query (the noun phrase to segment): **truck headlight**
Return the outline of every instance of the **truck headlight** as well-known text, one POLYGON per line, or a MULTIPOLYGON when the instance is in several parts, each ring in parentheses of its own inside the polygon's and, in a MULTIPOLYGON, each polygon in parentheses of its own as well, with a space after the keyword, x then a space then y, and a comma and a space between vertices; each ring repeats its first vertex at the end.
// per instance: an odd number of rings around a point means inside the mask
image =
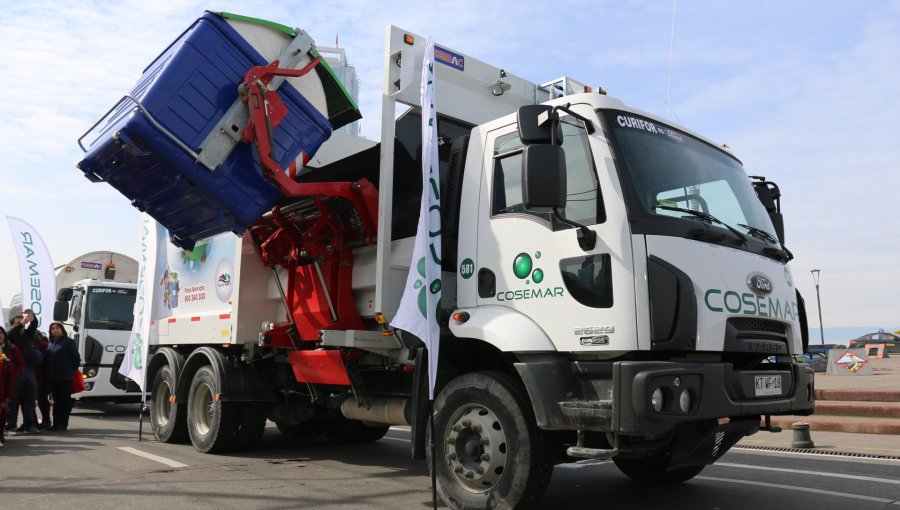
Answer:
POLYGON ((654 411, 658 413, 661 412, 665 404, 664 399, 664 395, 661 388, 657 387, 651 394, 651 406, 654 411))

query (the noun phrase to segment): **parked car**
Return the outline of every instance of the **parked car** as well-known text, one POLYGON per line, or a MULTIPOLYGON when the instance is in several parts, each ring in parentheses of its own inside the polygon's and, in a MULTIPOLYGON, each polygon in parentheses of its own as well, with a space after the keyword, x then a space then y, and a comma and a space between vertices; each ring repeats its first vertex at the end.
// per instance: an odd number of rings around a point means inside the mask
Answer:
POLYGON ((885 344, 885 350, 893 354, 896 353, 900 353, 900 335, 885 332, 884 330, 878 331, 880 332, 868 334, 849 341, 849 348, 862 348, 868 344, 870 345, 885 344))

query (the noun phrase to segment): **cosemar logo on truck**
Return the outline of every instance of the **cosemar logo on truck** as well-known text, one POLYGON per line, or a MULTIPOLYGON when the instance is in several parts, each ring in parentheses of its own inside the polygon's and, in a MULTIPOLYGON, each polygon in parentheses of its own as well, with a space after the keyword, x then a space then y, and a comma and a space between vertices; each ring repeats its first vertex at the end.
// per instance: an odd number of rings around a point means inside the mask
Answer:
POLYGON ((536 268, 534 260, 542 258, 539 251, 534 254, 534 259, 528 253, 522 252, 517 255, 513 261, 512 267, 514 275, 520 280, 524 280, 525 284, 530 286, 532 282, 537 286, 524 289, 514 290, 498 291, 496 296, 498 301, 513 301, 533 299, 555 298, 564 296, 564 289, 561 287, 544 287, 538 285, 544 280, 544 271, 540 268, 536 268))

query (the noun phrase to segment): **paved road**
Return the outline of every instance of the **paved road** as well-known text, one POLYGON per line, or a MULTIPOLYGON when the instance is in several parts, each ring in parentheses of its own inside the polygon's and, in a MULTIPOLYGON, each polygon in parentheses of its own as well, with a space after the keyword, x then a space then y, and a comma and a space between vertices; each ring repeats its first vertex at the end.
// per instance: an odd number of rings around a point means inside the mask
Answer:
MULTIPOLYGON (((189 445, 168 445, 149 440, 137 442, 137 406, 98 405, 76 408, 68 434, 13 437, 0 452, 0 509, 82 508, 99 509, 262 508, 343 508, 428 509, 431 504, 430 482, 423 464, 409 459, 407 430, 394 429, 382 440, 372 444, 335 447, 314 439, 286 440, 271 424, 257 450, 239 455, 200 455, 189 445)), ((735 509, 847 509, 900 508, 900 462, 776 455, 732 451, 692 481, 675 487, 649 489, 633 483, 608 462, 587 462, 558 466, 541 508, 549 509, 646 508, 735 509)))

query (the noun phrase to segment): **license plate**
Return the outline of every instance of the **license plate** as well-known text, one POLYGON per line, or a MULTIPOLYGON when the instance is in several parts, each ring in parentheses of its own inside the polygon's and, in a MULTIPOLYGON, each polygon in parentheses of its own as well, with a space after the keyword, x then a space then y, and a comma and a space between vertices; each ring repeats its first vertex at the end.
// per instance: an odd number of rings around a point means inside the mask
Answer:
POLYGON ((760 396, 781 395, 782 391, 782 375, 776 375, 774 376, 754 376, 755 382, 755 396, 760 396))

